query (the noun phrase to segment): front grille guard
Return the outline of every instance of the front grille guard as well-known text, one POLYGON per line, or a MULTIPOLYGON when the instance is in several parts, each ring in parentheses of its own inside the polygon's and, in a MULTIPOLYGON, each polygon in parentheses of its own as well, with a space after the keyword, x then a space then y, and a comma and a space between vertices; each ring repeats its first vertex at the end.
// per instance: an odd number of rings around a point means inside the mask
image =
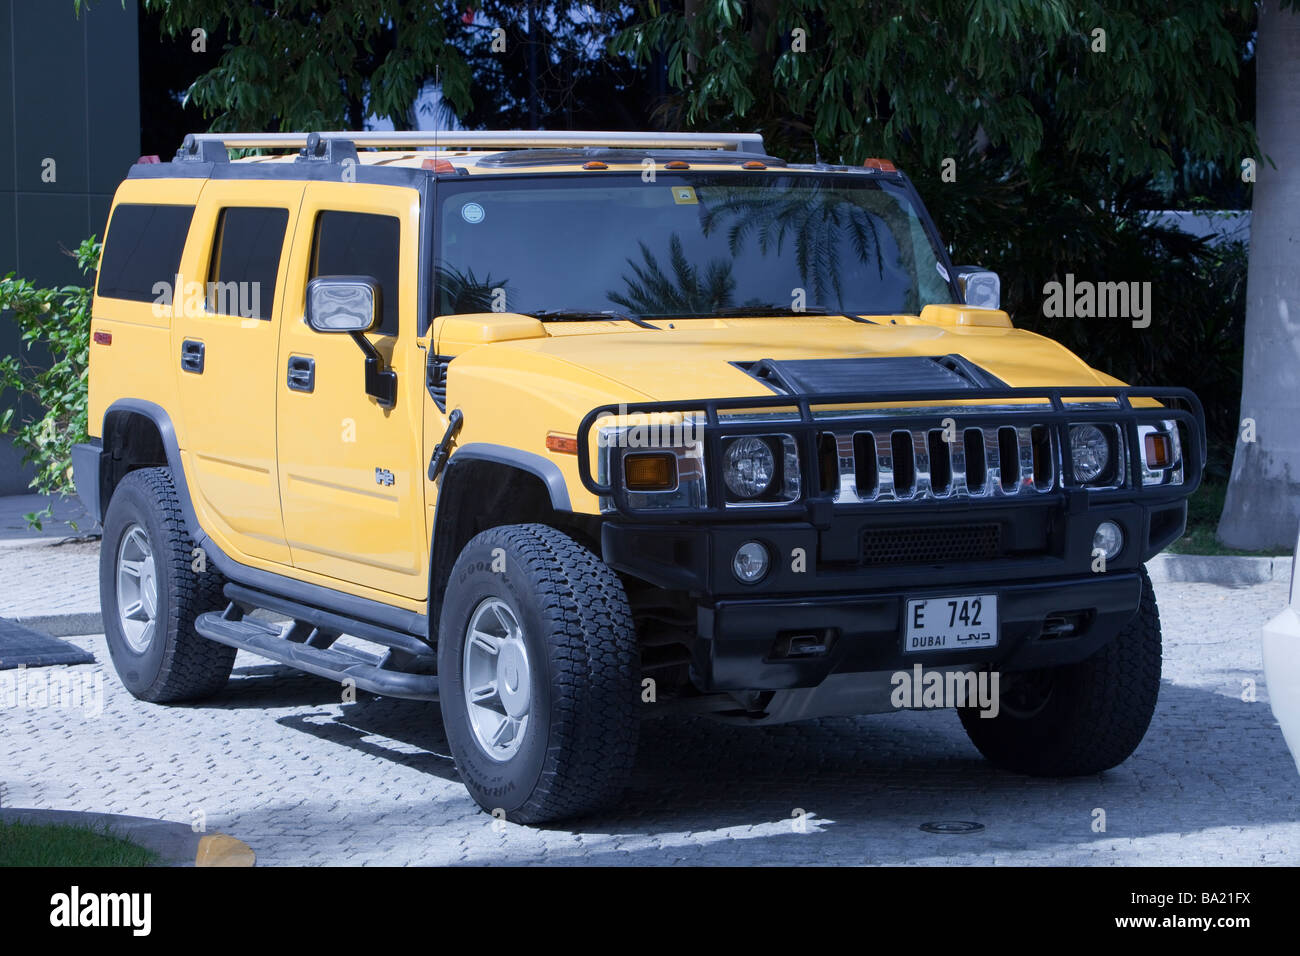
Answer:
MULTIPOLYGON (((1141 501, 1154 504, 1186 498, 1198 488, 1207 456, 1203 406, 1188 388, 1090 387, 970 389, 805 396, 745 397, 601 405, 584 415, 577 432, 579 474, 584 487, 593 494, 611 500, 619 513, 641 519, 709 518, 719 520, 805 517, 819 525, 828 525, 832 513, 898 514, 987 507, 1024 501, 1085 507, 1089 503, 1141 501), (945 418, 957 419, 957 429, 1047 426, 1060 456, 1051 490, 1030 495, 835 501, 839 486, 820 488, 818 439, 822 433, 835 432, 942 429, 945 418), (677 508, 631 508, 624 490, 617 482, 602 483, 592 473, 591 435, 599 420, 675 413, 704 415, 696 431, 703 445, 708 504, 677 508), (740 508, 726 506, 721 468, 722 440, 746 434, 769 435, 792 434, 799 448, 801 489, 793 502, 740 508), (1123 488, 1089 488, 1073 477, 1068 428, 1081 423, 1112 424, 1120 428, 1127 475, 1123 488), (1164 420, 1179 423, 1183 477, 1181 484, 1144 484, 1139 426, 1159 426, 1164 420), (879 407, 860 413, 815 414, 814 409, 867 404, 908 403, 907 411, 895 414, 879 407), (1039 401, 1022 411, 967 404, 973 402, 1039 401), (759 413, 781 409, 781 416, 758 420, 722 419, 721 413, 759 413), (1161 401, 1158 407, 1133 407, 1134 398, 1161 401), (1090 404, 1066 406, 1066 400, 1090 404), (946 403, 926 407, 915 403, 946 403)), ((626 449, 610 448, 611 460, 626 449)), ((611 476, 622 469, 610 467, 611 476)))

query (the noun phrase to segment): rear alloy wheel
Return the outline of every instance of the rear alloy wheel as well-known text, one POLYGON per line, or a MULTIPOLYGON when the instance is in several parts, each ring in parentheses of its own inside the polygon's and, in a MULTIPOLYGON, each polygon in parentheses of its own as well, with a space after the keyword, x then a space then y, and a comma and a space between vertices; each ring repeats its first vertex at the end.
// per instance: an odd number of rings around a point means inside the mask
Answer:
POLYGON ((162 468, 148 468, 130 472, 115 488, 106 511, 100 557, 100 592, 106 640, 112 662, 125 688, 137 698, 158 703, 206 698, 226 686, 237 651, 202 637, 193 628, 198 614, 224 607, 224 577, 204 561, 196 567, 194 544, 169 470, 162 468))

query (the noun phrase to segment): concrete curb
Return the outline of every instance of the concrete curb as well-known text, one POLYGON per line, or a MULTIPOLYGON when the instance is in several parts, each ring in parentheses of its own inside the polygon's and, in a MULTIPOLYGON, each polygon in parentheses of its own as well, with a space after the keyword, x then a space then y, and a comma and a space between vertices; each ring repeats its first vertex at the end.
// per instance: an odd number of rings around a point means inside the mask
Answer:
POLYGON ((1153 582, 1209 583, 1225 586, 1248 586, 1276 580, 1290 581, 1293 559, 1289 557, 1209 556, 1162 553, 1147 563, 1147 568, 1153 582))
POLYGON ((9 808, 0 809, 0 821, 43 825, 47 824, 88 827, 100 830, 106 827, 113 833, 137 845, 153 851, 160 857, 160 865, 172 866, 250 867, 255 865, 255 854, 245 843, 223 833, 197 834, 187 824, 123 815, 74 811, 9 808))
POLYGON ((61 637, 102 634, 104 630, 101 612, 79 612, 73 613, 6 618, 16 623, 55 637, 61 637))

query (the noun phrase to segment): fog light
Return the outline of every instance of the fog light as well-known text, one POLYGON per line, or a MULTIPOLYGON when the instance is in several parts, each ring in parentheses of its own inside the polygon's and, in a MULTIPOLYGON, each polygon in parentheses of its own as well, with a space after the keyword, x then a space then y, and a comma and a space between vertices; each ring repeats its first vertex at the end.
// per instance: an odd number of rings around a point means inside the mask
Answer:
POLYGON ((758 582, 765 576, 769 563, 769 556, 766 547, 757 541, 752 541, 742 544, 737 550, 733 559, 733 573, 740 582, 749 584, 758 582))
POLYGON ((1094 533, 1093 552, 1100 550, 1107 560, 1113 560, 1121 552, 1124 542, 1123 532, 1118 524, 1108 520, 1100 523, 1094 533))

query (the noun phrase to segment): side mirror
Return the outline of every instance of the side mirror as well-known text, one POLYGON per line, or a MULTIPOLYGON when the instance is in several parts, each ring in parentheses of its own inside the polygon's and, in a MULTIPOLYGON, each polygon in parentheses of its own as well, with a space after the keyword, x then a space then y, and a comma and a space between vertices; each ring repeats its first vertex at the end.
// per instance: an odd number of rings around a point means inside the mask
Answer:
POLYGON ((366 393, 377 400, 382 407, 391 408, 396 404, 397 376, 391 369, 385 369, 382 356, 364 335, 378 324, 381 313, 381 290, 376 280, 368 276, 336 276, 317 277, 308 282, 306 297, 306 320, 314 331, 326 333, 349 333, 365 357, 364 385, 366 393))
POLYGON ((377 282, 369 276, 335 276, 316 277, 308 282, 306 296, 306 320, 313 330, 325 333, 364 333, 374 328, 381 314, 381 291, 377 282))
POLYGON ((1000 309, 1000 280, 997 273, 983 269, 978 266, 956 266, 957 283, 965 304, 971 308, 1000 309))

